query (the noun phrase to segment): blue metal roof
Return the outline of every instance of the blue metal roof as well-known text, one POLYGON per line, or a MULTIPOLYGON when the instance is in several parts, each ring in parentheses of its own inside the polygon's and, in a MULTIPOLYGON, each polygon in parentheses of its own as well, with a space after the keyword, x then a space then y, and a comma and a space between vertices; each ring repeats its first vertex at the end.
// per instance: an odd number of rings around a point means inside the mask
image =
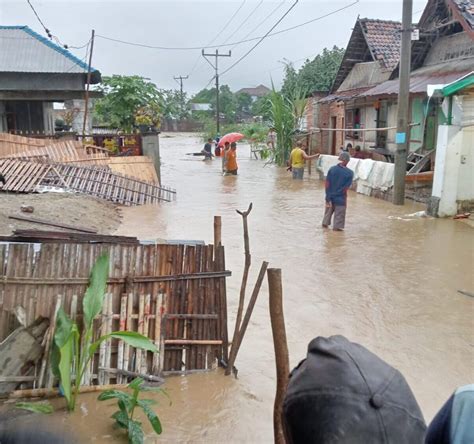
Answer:
MULTIPOLYGON (((0 72, 25 72, 48 73, 83 73, 88 71, 88 64, 74 55, 68 50, 58 45, 37 33, 27 26, 0 26, 0 72)), ((97 69, 91 67, 91 72, 101 75, 97 69)))

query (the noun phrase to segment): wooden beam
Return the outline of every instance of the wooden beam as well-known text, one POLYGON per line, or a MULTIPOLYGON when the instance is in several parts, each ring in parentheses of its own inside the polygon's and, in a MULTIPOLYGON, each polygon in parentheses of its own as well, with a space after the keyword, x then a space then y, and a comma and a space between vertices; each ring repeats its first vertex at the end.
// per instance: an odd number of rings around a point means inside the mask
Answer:
POLYGON ((44 225, 56 227, 73 230, 85 233, 93 234, 97 234, 97 230, 95 230, 88 228, 61 223, 38 218, 23 216, 10 215, 8 219, 11 219, 44 225))

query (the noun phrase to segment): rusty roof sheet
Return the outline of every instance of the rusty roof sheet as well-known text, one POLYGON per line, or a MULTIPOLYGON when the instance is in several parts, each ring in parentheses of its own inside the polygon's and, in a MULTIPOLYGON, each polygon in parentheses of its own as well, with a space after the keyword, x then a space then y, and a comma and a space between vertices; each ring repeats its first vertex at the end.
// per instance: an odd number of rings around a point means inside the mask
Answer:
MULTIPOLYGON (((427 93, 427 85, 440 84, 447 84, 456 80, 474 70, 474 58, 470 58, 454 62, 425 67, 412 72, 410 79, 410 93, 427 93)), ((364 96, 394 95, 398 94, 399 86, 399 79, 394 79, 382 83, 366 91, 359 95, 364 96)))
POLYGON ((363 88, 358 88, 350 90, 344 91, 338 91, 325 97, 318 101, 318 103, 326 103, 340 100, 345 101, 345 100, 349 100, 361 94, 370 89, 370 87, 361 87, 363 88))
POLYGON ((397 65, 400 57, 401 29, 401 23, 394 21, 364 18, 359 20, 363 30, 366 40, 375 60, 381 61, 385 68, 390 69, 394 69, 397 65))

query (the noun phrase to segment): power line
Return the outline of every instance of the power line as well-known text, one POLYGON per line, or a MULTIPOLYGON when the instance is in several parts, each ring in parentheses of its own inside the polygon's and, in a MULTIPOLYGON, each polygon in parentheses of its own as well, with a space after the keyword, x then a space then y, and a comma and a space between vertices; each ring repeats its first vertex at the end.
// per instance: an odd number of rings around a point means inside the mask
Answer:
POLYGON ((63 48, 68 49, 69 46, 67 44, 63 44, 57 36, 53 35, 49 29, 47 28, 34 7, 31 2, 30 0, 27 0, 28 5, 29 5, 37 19, 43 28, 50 40, 54 39, 56 43, 60 46, 65 47, 63 48))
POLYGON ((270 29, 265 35, 261 37, 259 41, 255 44, 242 56, 233 64, 224 71, 221 75, 223 75, 230 71, 233 68, 252 52, 268 35, 270 35, 271 31, 276 28, 290 12, 297 4, 299 0, 295 0, 295 1, 292 5, 283 15, 270 29))
POLYGON ((31 0, 27 0, 27 2, 35 15, 37 19, 41 25, 44 29, 46 33, 51 38, 52 36, 49 30, 45 25, 41 19, 39 15, 30 1, 31 0))
MULTIPOLYGON (((278 4, 272 11, 249 32, 243 37, 243 39, 247 39, 252 33, 265 23, 268 19, 272 17, 275 12, 284 4, 286 0, 284 0, 278 4)), ((234 45, 231 49, 231 50, 235 48, 236 45, 234 45)))
MULTIPOLYGON (((207 46, 208 46, 213 43, 216 39, 216 38, 220 36, 224 29, 226 29, 237 15, 246 2, 248 0, 243 0, 230 18, 226 23, 215 36, 208 44, 207 46)), ((195 70, 201 58, 199 53, 194 62, 191 70, 188 75, 188 76, 192 74, 195 70)))
MULTIPOLYGON (((216 45, 185 47, 168 47, 151 45, 131 42, 113 38, 100 35, 96 35, 96 38, 100 38, 111 41, 132 46, 142 47, 151 49, 168 50, 191 50, 219 48, 230 46, 235 46, 244 43, 252 42, 260 39, 263 37, 256 37, 228 43, 216 45)), ((302 27, 314 22, 335 14, 351 7, 360 2, 360 0, 356 0, 351 3, 321 16, 315 18, 294 26, 266 35, 265 38, 271 37, 277 35, 302 27)))
POLYGON ((223 43, 227 43, 234 33, 240 29, 255 12, 262 4, 264 0, 260 0, 260 1, 256 6, 245 18, 238 26, 228 37, 223 43))

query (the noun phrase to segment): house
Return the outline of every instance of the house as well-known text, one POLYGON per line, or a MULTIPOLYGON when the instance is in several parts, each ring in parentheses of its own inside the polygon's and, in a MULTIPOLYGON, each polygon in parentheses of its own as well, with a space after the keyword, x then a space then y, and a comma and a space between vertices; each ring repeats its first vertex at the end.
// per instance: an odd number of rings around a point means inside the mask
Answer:
POLYGON ((358 99, 360 94, 389 79, 398 63, 400 54, 400 36, 401 24, 395 21, 381 20, 365 18, 358 18, 355 24, 339 69, 329 94, 317 102, 319 121, 315 127, 322 128, 320 137, 321 141, 321 151, 330 154, 336 154, 340 148, 348 143, 367 148, 376 144, 381 135, 375 133, 356 131, 359 129, 372 128, 376 126, 385 127, 388 114, 395 114, 397 107, 388 102, 381 105, 375 100, 358 99), (348 128, 347 132, 341 129, 348 128))
POLYGON ((270 89, 262 84, 261 84, 256 87, 243 88, 237 91, 236 94, 248 94, 252 99, 252 101, 256 101, 257 99, 265 96, 269 94, 271 91, 270 89))
POLYGON ((207 103, 191 103, 190 106, 191 112, 200 111, 212 111, 212 107, 211 104, 207 103))
MULTIPOLYGON (((69 51, 35 32, 27 26, 0 26, 0 132, 25 133, 54 133, 54 102, 64 102, 73 117, 73 129, 82 129, 85 87, 87 77, 88 65, 69 51)), ((97 69, 91 68, 91 84, 98 84, 101 80, 101 74, 97 69)), ((91 91, 90 97, 98 96, 97 92, 91 91)))
POLYGON ((428 207, 428 212, 434 216, 452 216, 460 212, 473 211, 474 205, 474 71, 469 74, 456 80, 449 84, 442 87, 437 91, 438 95, 443 102, 446 117, 446 121, 438 126, 435 164, 432 194, 428 207))
MULTIPOLYGON (((410 120, 413 125, 410 131, 410 151, 427 152, 436 148, 438 125, 446 123, 446 117, 440 107, 441 99, 429 94, 434 85, 447 84, 470 73, 474 68, 474 5, 468 0, 429 0, 418 24, 420 40, 412 40, 410 86, 410 120)), ((389 127, 396 127, 396 106, 399 86, 398 67, 393 72, 390 79, 360 94, 357 99, 377 104, 382 122, 377 122, 377 126, 385 125, 389 127)), ((392 152, 396 151, 395 130, 379 133, 374 148, 392 152)))

